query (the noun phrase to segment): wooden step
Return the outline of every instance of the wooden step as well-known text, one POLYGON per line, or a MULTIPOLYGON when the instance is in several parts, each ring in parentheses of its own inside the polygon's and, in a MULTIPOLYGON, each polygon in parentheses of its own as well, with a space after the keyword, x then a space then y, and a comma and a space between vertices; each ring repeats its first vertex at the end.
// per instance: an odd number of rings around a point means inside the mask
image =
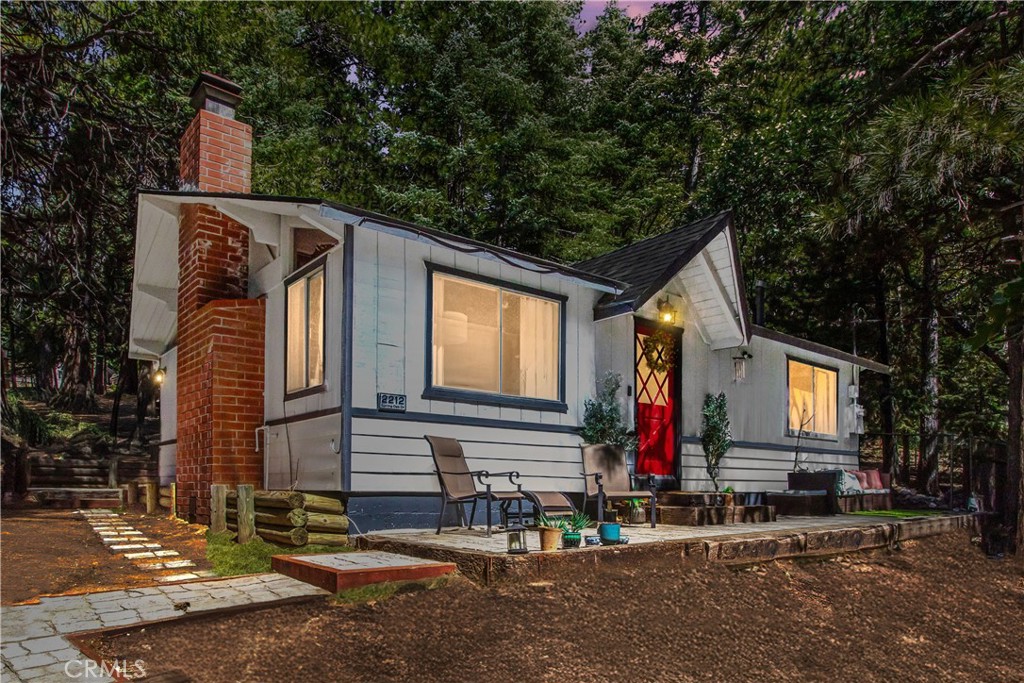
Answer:
POLYGON ((314 555, 276 555, 271 558, 272 570, 332 592, 378 583, 400 581, 415 581, 439 577, 455 572, 457 568, 454 563, 442 562, 376 551, 314 555))
POLYGON ((122 503, 120 498, 78 498, 75 507, 85 509, 113 508, 117 508, 121 507, 122 503))
POLYGON ((667 506, 658 505, 658 522, 669 525, 692 526, 704 526, 755 523, 776 521, 775 507, 769 506, 667 506))

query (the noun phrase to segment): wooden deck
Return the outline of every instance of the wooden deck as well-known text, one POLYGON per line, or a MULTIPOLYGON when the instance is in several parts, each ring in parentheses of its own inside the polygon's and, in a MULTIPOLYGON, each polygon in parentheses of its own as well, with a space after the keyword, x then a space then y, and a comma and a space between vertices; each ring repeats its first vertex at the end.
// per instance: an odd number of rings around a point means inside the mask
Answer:
MULTIPOLYGON (((656 528, 623 525, 621 534, 630 538, 628 545, 586 547, 540 553, 538 533, 528 531, 529 555, 514 556, 506 554, 506 535, 496 530, 489 539, 482 529, 448 529, 437 535, 431 530, 404 529, 373 532, 357 540, 361 548, 393 552, 456 564, 463 574, 485 583, 508 581, 527 581, 553 576, 575 565, 636 560, 648 554, 678 553, 683 560, 748 563, 803 556, 829 554, 896 546, 900 541, 973 527, 976 518, 971 515, 951 515, 902 519, 857 515, 840 515, 825 517, 781 517, 775 522, 706 527, 660 525, 656 528)), ((595 534, 596 529, 587 529, 583 536, 595 534)))

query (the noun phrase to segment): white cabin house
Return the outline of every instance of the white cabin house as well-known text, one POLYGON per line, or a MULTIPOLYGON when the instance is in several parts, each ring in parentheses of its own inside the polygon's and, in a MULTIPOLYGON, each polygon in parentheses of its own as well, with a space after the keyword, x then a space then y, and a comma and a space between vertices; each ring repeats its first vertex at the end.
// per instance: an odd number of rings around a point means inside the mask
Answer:
MULTIPOLYGON (((709 487, 699 440, 702 402, 707 393, 726 392, 735 445, 723 460, 720 481, 738 491, 784 490, 799 442, 799 462, 804 468, 856 467, 863 415, 857 399, 860 371, 888 372, 886 366, 759 326, 750 319, 731 212, 723 212, 571 267, 332 202, 316 199, 254 195, 200 178, 180 191, 140 191, 129 355, 158 363, 163 370, 161 477, 198 482, 191 492, 179 493, 179 510, 208 483, 231 483, 233 461, 265 488, 339 493, 362 528, 434 525, 439 487, 425 434, 452 436, 462 441, 471 469, 519 470, 524 488, 583 492, 579 431, 585 400, 594 396, 599 378, 611 371, 621 376, 620 403, 642 444, 635 458, 637 473, 657 475, 662 488, 695 490, 709 487), (203 349, 187 352, 208 374, 189 387, 215 386, 210 411, 234 404, 232 391, 256 401, 256 421, 213 417, 213 436, 189 438, 187 462, 183 467, 181 426, 196 418, 195 389, 182 389, 178 368, 183 355, 185 316, 225 303, 219 294, 190 309, 190 263, 219 251, 218 241, 190 228, 197 206, 238 229, 226 242, 245 256, 234 274, 245 287, 232 295, 253 304, 262 321, 262 360, 234 376, 217 395, 218 365, 234 347, 215 334, 203 349), (669 348, 671 367, 652 369, 644 349, 669 348), (217 424, 225 424, 235 441, 221 439, 217 424), (644 344, 653 333, 665 346, 644 344), (200 240, 196 252, 183 239, 200 240)), ((228 82, 206 75, 197 84, 197 121, 213 124, 232 115, 238 95, 228 82)), ((225 161, 210 177, 239 171, 225 161)))

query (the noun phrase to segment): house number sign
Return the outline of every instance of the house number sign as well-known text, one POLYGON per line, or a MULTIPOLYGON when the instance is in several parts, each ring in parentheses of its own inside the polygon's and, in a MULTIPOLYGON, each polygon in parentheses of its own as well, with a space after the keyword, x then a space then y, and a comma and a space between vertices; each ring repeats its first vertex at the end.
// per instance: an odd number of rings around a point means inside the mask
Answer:
POLYGON ((378 411, 385 412, 391 412, 402 413, 406 412, 406 394, 377 393, 377 405, 378 411))

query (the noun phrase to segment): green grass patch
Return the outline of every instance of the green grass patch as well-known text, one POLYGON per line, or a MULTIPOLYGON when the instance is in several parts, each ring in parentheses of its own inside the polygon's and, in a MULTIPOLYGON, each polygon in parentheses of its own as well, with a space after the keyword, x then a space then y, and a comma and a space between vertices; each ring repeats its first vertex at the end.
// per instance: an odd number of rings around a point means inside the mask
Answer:
POLYGON ((937 510, 930 509, 926 510, 889 510, 867 511, 859 511, 848 513, 854 515, 877 517, 908 518, 926 516, 938 516, 946 514, 946 510, 937 510))
POLYGON ((271 572, 271 558, 276 555, 319 554, 327 553, 350 552, 355 549, 350 546, 309 545, 300 547, 288 547, 266 542, 258 536, 248 543, 240 545, 234 541, 235 533, 227 532, 215 534, 207 532, 207 559, 211 562, 213 571, 220 576, 232 576, 257 573, 271 572))
POLYGON ((339 604, 346 605, 359 605, 379 602, 400 594, 410 593, 433 590, 447 586, 453 579, 450 575, 437 578, 417 581, 402 581, 371 584, 341 591, 334 596, 334 601, 339 604))

